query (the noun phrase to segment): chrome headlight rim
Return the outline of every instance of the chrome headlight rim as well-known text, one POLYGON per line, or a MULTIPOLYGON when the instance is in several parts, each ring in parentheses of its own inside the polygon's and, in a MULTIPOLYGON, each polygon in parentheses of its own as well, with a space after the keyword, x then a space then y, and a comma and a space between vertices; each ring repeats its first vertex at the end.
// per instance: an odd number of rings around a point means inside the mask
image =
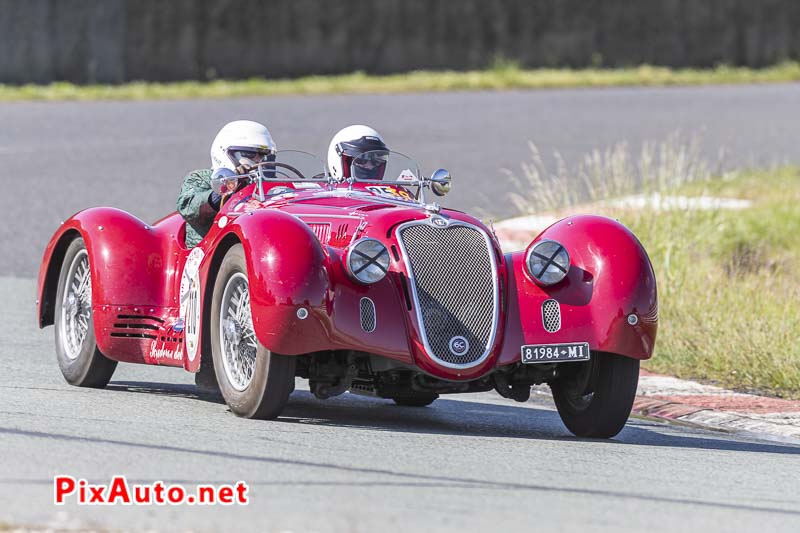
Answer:
MULTIPOLYGON (((376 283, 385 278, 388 272, 391 261, 389 251, 385 244, 377 239, 368 237, 357 240, 351 244, 345 258, 345 269, 350 277, 359 283, 368 285, 376 283), (371 256, 360 250, 359 247, 367 243, 377 243, 383 249, 379 252, 371 256), (377 266, 382 273, 379 277, 360 277, 358 276, 373 265, 377 266), (364 256, 369 262, 365 265, 354 269, 353 264, 354 254, 364 256), (381 259, 385 255, 385 267, 381 259)), ((374 272, 373 268, 370 272, 374 272)))
POLYGON ((551 239, 542 239, 532 244, 527 251, 525 259, 525 269, 529 276, 537 283, 543 286, 553 286, 563 281, 567 276, 571 266, 571 262, 568 251, 562 243, 551 239), (537 275, 531 265, 531 259, 534 254, 540 259, 547 262, 537 275), (547 271, 551 264, 556 266, 561 274, 555 279, 543 279, 547 271), (537 253, 537 248, 540 249, 544 245, 557 245, 556 251, 548 254, 537 253), (556 262, 556 260, 562 253, 564 260, 556 262))

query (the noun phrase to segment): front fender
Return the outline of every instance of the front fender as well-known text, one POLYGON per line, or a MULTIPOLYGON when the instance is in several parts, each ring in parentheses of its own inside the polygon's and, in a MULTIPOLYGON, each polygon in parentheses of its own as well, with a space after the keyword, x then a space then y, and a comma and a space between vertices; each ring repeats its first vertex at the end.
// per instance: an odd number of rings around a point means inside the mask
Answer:
POLYGON ((569 342, 589 342, 591 350, 613 353, 637 359, 647 359, 652 356, 658 324, 657 288, 654 272, 646 252, 638 240, 625 226, 609 218, 590 215, 581 215, 563 219, 543 231, 530 245, 544 239, 552 239, 564 245, 570 255, 571 267, 565 280, 551 287, 542 287, 534 282, 525 265, 526 251, 506 255, 509 281, 508 322, 499 364, 510 364, 520 361, 520 347, 524 344, 543 344, 569 342), (558 300, 561 310, 561 328, 552 334, 543 327, 542 306, 546 299, 558 300), (633 313, 638 317, 638 323, 631 325, 627 317, 633 313))
POLYGON ((234 233, 243 246, 246 258, 250 285, 251 307, 256 335, 260 343, 269 350, 289 356, 323 350, 331 346, 329 295, 329 274, 327 257, 318 239, 305 223, 293 216, 275 210, 260 210, 238 216, 226 229, 225 234, 234 233), (304 319, 304 310, 308 312, 304 319))

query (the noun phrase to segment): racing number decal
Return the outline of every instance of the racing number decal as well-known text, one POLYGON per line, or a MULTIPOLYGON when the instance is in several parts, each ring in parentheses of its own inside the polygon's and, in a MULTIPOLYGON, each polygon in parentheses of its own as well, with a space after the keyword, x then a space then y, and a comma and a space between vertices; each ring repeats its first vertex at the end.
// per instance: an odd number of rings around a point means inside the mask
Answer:
POLYGON ((391 186, 367 186, 366 189, 373 193, 386 196, 397 198, 402 200, 409 201, 413 200, 413 198, 406 190, 399 188, 391 186))
POLYGON ((183 270, 180 287, 180 318, 184 320, 185 326, 185 350, 189 361, 195 361, 198 349, 200 318, 200 284, 199 267, 204 257, 204 251, 199 248, 194 248, 189 255, 183 270))

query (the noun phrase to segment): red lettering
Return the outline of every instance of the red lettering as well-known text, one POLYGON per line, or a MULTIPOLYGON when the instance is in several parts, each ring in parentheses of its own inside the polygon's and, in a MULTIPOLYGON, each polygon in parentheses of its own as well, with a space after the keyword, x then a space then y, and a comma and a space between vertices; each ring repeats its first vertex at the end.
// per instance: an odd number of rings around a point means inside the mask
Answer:
POLYGON ((88 487, 91 494, 89 498, 88 503, 105 503, 103 494, 105 487, 101 485, 99 486, 92 486, 88 486, 88 487))
POLYGON ((215 504, 215 490, 213 486, 209 485, 200 485, 197 490, 198 495, 197 502, 201 504, 215 504))
POLYGON ((138 504, 149 504, 151 501, 151 487, 146 485, 134 485, 134 502, 138 504))
POLYGON ((74 493, 76 486, 75 479, 71 476, 54 476, 54 503, 57 505, 63 505, 65 496, 74 493))
POLYGON ((224 486, 219 489, 218 496, 219 502, 222 504, 233 504, 233 496, 234 490, 229 486, 224 486))
POLYGON ((238 503, 242 505, 247 505, 249 502, 247 494, 249 487, 244 481, 240 481, 235 485, 237 493, 238 503))
POLYGON ((117 503, 118 499, 121 503, 130 504, 131 502, 131 498, 128 486, 124 476, 114 476, 112 480, 108 496, 108 503, 117 503))
POLYGON ((155 497, 156 504, 165 504, 164 495, 164 486, 162 481, 158 481, 153 484, 153 489, 155 497))
POLYGON ((167 496, 169 503, 173 504, 177 504, 182 503, 185 493, 183 487, 179 486, 171 486, 167 492, 167 496))
POLYGON ((234 484, 215 485, 211 484, 197 485, 193 493, 181 484, 165 485, 163 481, 156 481, 151 484, 129 484, 125 476, 121 475, 113 476, 108 484, 91 485, 86 479, 80 479, 66 475, 58 475, 53 477, 54 504, 63 505, 68 497, 72 496, 79 505, 125 504, 157 505, 211 505, 215 504, 230 505, 249 505, 249 485, 243 481, 238 481, 234 484))

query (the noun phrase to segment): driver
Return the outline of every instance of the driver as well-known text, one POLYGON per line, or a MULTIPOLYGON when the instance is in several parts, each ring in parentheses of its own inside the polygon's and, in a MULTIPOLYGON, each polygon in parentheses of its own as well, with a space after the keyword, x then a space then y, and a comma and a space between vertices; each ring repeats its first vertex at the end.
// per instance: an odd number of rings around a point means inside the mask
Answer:
POLYGON ((339 131, 332 139, 328 151, 328 159, 329 173, 334 179, 341 180, 350 178, 382 180, 385 171, 388 154, 388 149, 381 135, 371 127, 363 125, 351 125, 339 131), (368 152, 366 156, 358 157, 368 152))
POLYGON ((254 121, 241 120, 227 123, 219 132, 212 143, 210 153, 213 168, 193 171, 185 177, 177 201, 177 210, 187 222, 186 229, 185 242, 188 249, 196 246, 208 232, 223 200, 222 195, 212 189, 211 182, 213 171, 222 168, 227 168, 242 176, 257 168, 259 163, 274 160, 276 147, 271 135, 265 126, 254 121))

